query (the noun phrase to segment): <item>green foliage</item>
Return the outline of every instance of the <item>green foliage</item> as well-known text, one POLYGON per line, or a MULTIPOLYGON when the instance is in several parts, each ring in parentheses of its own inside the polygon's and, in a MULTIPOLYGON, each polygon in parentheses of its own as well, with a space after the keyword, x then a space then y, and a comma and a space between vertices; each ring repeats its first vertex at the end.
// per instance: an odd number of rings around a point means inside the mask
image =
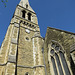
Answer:
POLYGON ((8 0, 1 0, 1 1, 4 5, 6 8, 6 2, 7 4, 8 0))

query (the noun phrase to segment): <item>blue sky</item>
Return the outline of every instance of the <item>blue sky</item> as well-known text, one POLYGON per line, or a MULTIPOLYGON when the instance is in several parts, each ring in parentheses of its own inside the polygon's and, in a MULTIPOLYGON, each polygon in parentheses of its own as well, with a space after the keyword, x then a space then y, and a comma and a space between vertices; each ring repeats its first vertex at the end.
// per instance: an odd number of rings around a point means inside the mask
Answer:
MULTIPOLYGON (((29 0, 31 6, 36 13, 38 18, 39 25, 41 32, 41 34, 44 38, 46 33, 47 27, 51 27, 60 29, 75 33, 75 0, 29 0)), ((14 13, 16 6, 20 1, 21 0, 8 0, 6 9, 3 4, 0 2, 0 47, 1 45, 1 44, 4 38, 8 27, 10 23, 12 17, 14 13)))

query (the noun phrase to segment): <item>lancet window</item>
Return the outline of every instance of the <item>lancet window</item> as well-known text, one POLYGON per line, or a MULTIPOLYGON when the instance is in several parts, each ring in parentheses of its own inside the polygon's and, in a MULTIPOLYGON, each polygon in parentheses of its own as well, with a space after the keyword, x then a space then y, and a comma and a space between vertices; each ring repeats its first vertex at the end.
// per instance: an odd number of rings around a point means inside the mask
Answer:
POLYGON ((31 13, 28 13, 28 20, 32 21, 31 20, 31 13))
POLYGON ((26 11, 23 10, 22 13, 22 17, 25 18, 26 11))
POLYGON ((50 68, 52 75, 71 75, 67 62, 65 58, 65 53, 61 45, 55 41, 52 41, 50 45, 49 46, 49 57, 48 55, 49 59, 50 63, 49 61, 50 64, 50 68), (53 70, 53 74, 52 72, 53 70), (51 69, 52 69, 52 70, 51 71, 51 69))

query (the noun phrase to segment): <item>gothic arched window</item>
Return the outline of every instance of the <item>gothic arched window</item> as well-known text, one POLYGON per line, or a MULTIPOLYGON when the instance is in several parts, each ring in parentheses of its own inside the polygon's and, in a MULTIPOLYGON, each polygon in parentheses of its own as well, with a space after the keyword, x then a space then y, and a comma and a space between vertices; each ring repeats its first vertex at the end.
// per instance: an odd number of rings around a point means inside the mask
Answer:
POLYGON ((61 45, 58 43, 54 41, 53 40, 49 46, 49 53, 48 57, 50 62, 50 70, 51 68, 53 72, 54 71, 55 72, 51 74, 54 75, 71 75, 71 73, 66 60, 65 57, 65 53, 61 45))
POLYGON ((31 13, 28 13, 28 20, 32 21, 31 20, 31 13))
POLYGON ((25 18, 26 11, 23 10, 22 13, 22 17, 25 18))

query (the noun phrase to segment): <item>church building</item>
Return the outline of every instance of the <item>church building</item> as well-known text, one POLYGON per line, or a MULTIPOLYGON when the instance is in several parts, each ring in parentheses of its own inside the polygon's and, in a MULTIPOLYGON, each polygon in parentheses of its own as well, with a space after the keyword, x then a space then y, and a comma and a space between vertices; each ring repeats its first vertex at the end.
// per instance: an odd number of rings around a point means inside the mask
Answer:
POLYGON ((6 34, 3 42, 1 46, 0 53, 0 75, 75 75, 75 33, 73 33, 61 30, 54 28, 48 27, 47 30, 45 38, 42 37, 40 33, 40 29, 38 23, 36 14, 32 8, 31 7, 28 0, 21 0, 19 4, 17 5, 16 9, 12 18, 6 34))

